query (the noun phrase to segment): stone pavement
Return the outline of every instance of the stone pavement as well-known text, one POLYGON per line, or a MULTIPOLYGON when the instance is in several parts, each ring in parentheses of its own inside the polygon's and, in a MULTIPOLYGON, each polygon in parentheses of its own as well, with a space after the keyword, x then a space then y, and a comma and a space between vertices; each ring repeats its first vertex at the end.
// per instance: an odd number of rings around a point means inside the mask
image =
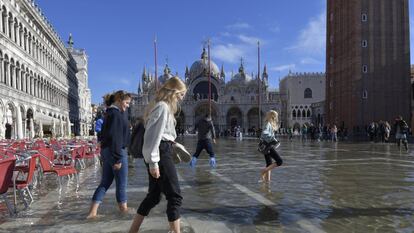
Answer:
MULTIPOLYGON (((279 151, 284 161, 283 166, 272 171, 272 180, 269 184, 258 182, 260 169, 264 167, 264 157, 256 151, 257 140, 245 138, 241 141, 231 139, 220 139, 215 147, 218 165, 217 169, 210 169, 207 155, 203 152, 198 161, 196 169, 190 169, 186 163, 177 166, 182 192, 184 198, 182 212, 182 232, 211 233, 240 232, 238 233, 266 232, 414 232, 414 157, 411 153, 399 152, 394 144, 312 142, 288 141, 283 139, 279 151)), ((92 195, 100 180, 100 166, 91 166, 81 171, 80 178, 81 185, 77 193, 72 179, 60 194, 57 191, 57 184, 54 175, 48 175, 42 183, 36 185, 33 191, 35 201, 28 210, 23 210, 22 203, 19 203, 19 215, 12 218, 7 215, 4 203, 0 203, 0 232, 127 232, 138 205, 145 196, 147 185, 147 175, 142 160, 135 160, 129 170, 128 203, 130 208, 129 213, 123 215, 118 212, 113 186, 108 192, 99 210, 99 217, 94 220, 85 220, 92 195)), ((144 222, 141 232, 168 233, 168 225, 165 212, 167 203, 164 198, 144 222)), ((183 143, 191 151, 195 151, 196 138, 184 138, 183 143)))

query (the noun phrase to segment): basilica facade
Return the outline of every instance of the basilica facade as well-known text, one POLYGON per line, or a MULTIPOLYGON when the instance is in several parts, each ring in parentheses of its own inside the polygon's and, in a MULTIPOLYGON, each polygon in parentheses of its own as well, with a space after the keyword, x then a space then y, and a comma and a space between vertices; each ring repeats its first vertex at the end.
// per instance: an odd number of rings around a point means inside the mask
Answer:
MULTIPOLYGON (((220 70, 213 61, 210 61, 204 48, 200 59, 195 61, 190 68, 186 67, 185 72, 185 80, 188 90, 182 104, 182 108, 180 112, 177 116, 177 129, 183 130, 192 131, 196 122, 210 112, 209 101, 209 73, 211 80, 211 114, 216 130, 223 133, 230 131, 239 126, 246 133, 261 127, 267 111, 274 110, 281 112, 280 96, 278 92, 269 88, 268 82, 269 78, 267 73, 266 66, 264 66, 260 81, 247 73, 242 61, 237 73, 235 74, 227 81, 223 65, 220 70), (258 120, 260 115, 261 121, 258 120)), ((167 64, 164 69, 164 73, 156 79, 144 69, 138 89, 138 95, 134 96, 131 108, 132 119, 143 116, 145 108, 153 98, 155 93, 155 83, 157 79, 160 85, 173 76, 167 64)))
POLYGON ((87 135, 92 121, 91 104, 91 94, 88 84, 88 74, 87 70, 88 58, 84 50, 73 48, 73 41, 71 37, 67 48, 59 36, 38 7, 30 0, 0 0, 0 132, 0 138, 17 139, 48 136, 59 137, 74 135, 87 135))

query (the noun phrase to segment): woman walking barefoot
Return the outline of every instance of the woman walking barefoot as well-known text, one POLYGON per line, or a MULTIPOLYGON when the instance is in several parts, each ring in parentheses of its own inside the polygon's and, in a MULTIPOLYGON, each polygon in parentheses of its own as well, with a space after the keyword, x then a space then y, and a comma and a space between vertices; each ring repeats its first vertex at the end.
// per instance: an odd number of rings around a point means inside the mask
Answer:
POLYGON ((180 210, 182 199, 177 173, 174 162, 172 158, 172 144, 176 138, 175 126, 176 122, 174 116, 179 108, 178 104, 184 97, 187 89, 184 83, 178 77, 174 77, 167 80, 163 86, 158 91, 154 100, 148 107, 144 116, 146 130, 144 135, 143 154, 147 166, 149 177, 149 185, 147 195, 138 208, 137 213, 130 228, 129 232, 138 232, 145 217, 149 214, 150 210, 160 202, 161 196, 161 192, 165 194, 167 201, 167 214, 170 230, 175 233, 180 233, 180 210))

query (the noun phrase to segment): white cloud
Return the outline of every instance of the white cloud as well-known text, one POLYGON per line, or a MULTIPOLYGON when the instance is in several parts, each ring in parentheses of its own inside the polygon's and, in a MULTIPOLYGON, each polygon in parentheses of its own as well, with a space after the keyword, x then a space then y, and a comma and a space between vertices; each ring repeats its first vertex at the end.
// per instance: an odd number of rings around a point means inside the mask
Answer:
POLYGON ((318 55, 322 55, 325 53, 326 31, 326 14, 327 13, 323 12, 315 18, 312 18, 306 27, 300 33, 296 44, 287 49, 293 49, 305 54, 318 55))
POLYGON ((215 46, 212 47, 212 57, 214 57, 222 61, 232 63, 237 63, 240 59, 241 57, 245 57, 246 53, 245 48, 242 46, 229 43, 230 44, 222 44, 215 46))
POLYGON ((118 80, 119 82, 120 83, 124 85, 130 85, 131 84, 130 80, 129 80, 125 78, 122 78, 118 80))
POLYGON ((242 35, 238 35, 238 38, 244 43, 251 45, 257 45, 257 43, 259 40, 262 45, 265 42, 259 38, 251 36, 242 35))
POLYGON ((251 27, 248 23, 242 22, 238 22, 230 25, 227 25, 226 28, 231 29, 249 29, 251 27))
POLYGON ((300 62, 301 64, 308 65, 322 64, 325 62, 311 57, 304 57, 306 58, 302 58, 300 62))
POLYGON ((274 27, 270 27, 269 30, 270 31, 274 33, 276 33, 280 32, 280 27, 278 26, 272 26, 274 27))
POLYGON ((236 64, 240 62, 240 58, 244 57, 243 58, 247 63, 251 58, 256 56, 257 46, 257 41, 260 41, 261 44, 265 44, 267 42, 257 37, 240 34, 238 35, 234 35, 226 37, 225 41, 228 41, 226 43, 218 38, 219 43, 213 44, 212 49, 212 57, 225 62, 236 64))
POLYGON ((294 69, 297 66, 294 64, 287 64, 285 65, 278 66, 272 67, 269 69, 272 71, 279 71, 277 72, 288 70, 294 69))

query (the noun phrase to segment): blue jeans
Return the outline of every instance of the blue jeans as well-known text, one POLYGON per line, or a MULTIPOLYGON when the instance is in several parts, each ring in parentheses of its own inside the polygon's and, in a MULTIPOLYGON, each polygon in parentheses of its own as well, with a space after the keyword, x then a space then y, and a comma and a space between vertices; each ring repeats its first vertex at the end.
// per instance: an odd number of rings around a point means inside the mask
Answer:
POLYGON ((198 140, 196 151, 193 156, 194 157, 198 158, 203 149, 205 149, 209 155, 211 157, 215 157, 212 146, 212 143, 210 139, 200 139, 202 140, 198 140))
POLYGON ((111 185, 115 177, 116 185, 116 198, 118 203, 127 203, 127 195, 126 191, 128 179, 128 161, 127 154, 125 149, 122 150, 122 156, 121 161, 122 165, 119 170, 114 170, 113 167, 115 163, 115 159, 113 158, 112 153, 108 147, 102 150, 101 154, 103 162, 102 169, 102 177, 100 185, 96 189, 94 194, 92 200, 97 203, 101 203, 107 191, 111 185))

